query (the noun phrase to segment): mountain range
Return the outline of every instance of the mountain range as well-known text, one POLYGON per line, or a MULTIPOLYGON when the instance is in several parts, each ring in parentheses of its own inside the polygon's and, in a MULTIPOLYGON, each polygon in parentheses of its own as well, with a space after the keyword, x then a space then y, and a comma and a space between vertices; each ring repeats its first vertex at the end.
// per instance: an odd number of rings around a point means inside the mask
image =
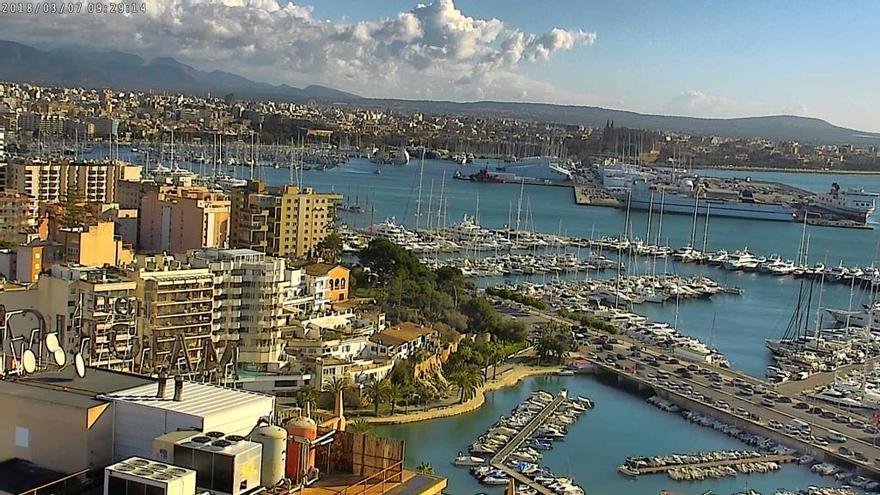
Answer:
POLYGON ((50 85, 178 92, 199 95, 222 95, 231 93, 240 98, 291 101, 319 100, 430 114, 450 114, 527 119, 574 125, 602 126, 612 120, 616 126, 660 130, 702 135, 712 135, 743 138, 752 137, 822 143, 880 144, 880 133, 865 132, 834 125, 822 119, 789 115, 781 115, 720 119, 647 114, 589 106, 492 101, 464 102, 367 98, 321 85, 311 85, 304 88, 258 82, 236 74, 219 70, 203 71, 167 57, 158 57, 148 61, 137 55, 116 51, 98 51, 86 48, 63 48, 44 50, 12 41, 0 41, 0 80, 50 85))

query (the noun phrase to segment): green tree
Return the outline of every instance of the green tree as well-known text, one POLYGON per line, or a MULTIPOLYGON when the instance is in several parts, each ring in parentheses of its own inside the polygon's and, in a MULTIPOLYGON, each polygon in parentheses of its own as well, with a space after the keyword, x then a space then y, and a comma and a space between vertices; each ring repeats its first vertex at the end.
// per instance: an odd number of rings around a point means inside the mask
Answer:
POLYGON ((306 386, 297 391, 295 395, 296 396, 297 404, 301 407, 305 408, 307 405, 311 405, 312 408, 316 405, 318 397, 318 392, 315 388, 310 386, 306 386))
POLYGON ((86 221, 86 211, 83 205, 84 199, 74 184, 71 184, 65 195, 61 205, 63 209, 61 222, 63 227, 71 227, 82 226, 86 221))
POLYGON ((390 405, 391 409, 391 415, 393 416, 395 412, 398 402, 402 400, 404 395, 404 387, 400 384, 389 380, 386 386, 386 397, 390 405))
POLYGON ((349 431, 353 433, 365 434, 370 433, 374 430, 373 424, 360 418, 358 418, 347 424, 346 431, 349 431))
POLYGON ((329 381, 324 384, 323 391, 331 393, 334 398, 338 395, 340 391, 345 391, 349 385, 349 381, 347 377, 334 377, 329 381))
POLYGON ((343 249, 343 242, 340 236, 336 232, 332 232, 316 245, 316 253, 325 263, 338 263, 343 249))
POLYGON ((482 376, 478 367, 468 367, 456 370, 447 378, 449 382, 459 388, 460 396, 459 403, 463 403, 474 396, 479 387, 482 383, 482 376))
POLYGON ((435 471, 431 464, 423 461, 416 468, 416 472, 427 475, 434 475, 435 471))
POLYGON ((374 405, 374 415, 379 417, 379 408, 381 404, 385 399, 387 394, 387 385, 384 380, 382 381, 375 381, 365 386, 364 391, 369 400, 374 405))
POLYGON ((554 324, 547 327, 542 331, 535 345, 535 349, 540 361, 545 362, 550 361, 554 361, 560 364, 564 361, 567 356, 570 345, 570 341, 564 329, 554 324))

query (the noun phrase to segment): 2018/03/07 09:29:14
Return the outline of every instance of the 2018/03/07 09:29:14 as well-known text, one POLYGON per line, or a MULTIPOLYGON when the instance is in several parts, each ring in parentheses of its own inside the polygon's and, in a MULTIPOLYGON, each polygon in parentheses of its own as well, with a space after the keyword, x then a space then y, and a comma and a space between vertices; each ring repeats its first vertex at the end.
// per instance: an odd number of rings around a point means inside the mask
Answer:
POLYGON ((0 15, 7 14, 31 14, 36 15, 49 14, 79 14, 83 13, 92 14, 146 14, 146 3, 134 1, 130 2, 57 2, 53 1, 39 2, 6 2, 0 1, 0 15))

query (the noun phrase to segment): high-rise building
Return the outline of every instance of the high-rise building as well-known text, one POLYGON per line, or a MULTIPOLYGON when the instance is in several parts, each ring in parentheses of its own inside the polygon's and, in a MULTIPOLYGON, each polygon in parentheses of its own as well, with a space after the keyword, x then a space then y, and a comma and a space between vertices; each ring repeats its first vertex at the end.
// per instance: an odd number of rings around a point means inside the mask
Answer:
POLYGON ((140 178, 141 167, 123 162, 72 162, 65 160, 55 161, 13 161, 7 165, 7 186, 42 202, 59 202, 66 198, 69 191, 74 191, 86 201, 93 203, 112 203, 116 201, 116 193, 117 183, 122 180, 136 180, 140 178))
POLYGON ((224 342, 234 341, 238 343, 238 361, 241 366, 252 371, 276 371, 283 351, 282 333, 288 328, 288 315, 283 307, 292 281, 284 259, 268 256, 260 252, 248 249, 206 249, 193 252, 189 258, 190 264, 195 267, 205 267, 214 274, 214 337, 222 346, 224 342))
POLYGON ((234 247, 253 249, 279 256, 302 258, 310 255, 332 229, 335 219, 336 206, 342 196, 334 193, 320 193, 311 188, 298 188, 290 185, 279 188, 268 188, 260 181, 251 181, 245 186, 233 188, 231 195, 231 207, 230 244, 234 247))
POLYGON ((125 273, 137 284, 136 295, 143 305, 138 320, 138 334, 146 346, 150 348, 148 356, 152 361, 149 365, 178 365, 168 362, 176 344, 182 349, 178 357, 185 356, 193 365, 201 359, 203 348, 212 335, 214 296, 214 274, 206 268, 196 268, 170 257, 158 255, 146 257, 141 256, 125 267, 125 273))
POLYGON ((226 195, 217 191, 211 191, 203 187, 182 187, 154 186, 145 188, 140 201, 140 219, 139 246, 142 251, 154 253, 160 252, 179 253, 206 247, 211 248, 226 247, 228 243, 230 208, 230 201, 226 195))
POLYGON ((119 266, 132 260, 134 255, 115 234, 115 225, 113 221, 99 221, 95 224, 73 227, 62 227, 51 235, 53 241, 57 243, 61 253, 59 258, 68 263, 86 266, 119 266))
POLYGON ((6 190, 0 189, 0 242, 14 244, 26 242, 29 231, 36 229, 38 212, 37 201, 25 195, 12 190, 6 190))

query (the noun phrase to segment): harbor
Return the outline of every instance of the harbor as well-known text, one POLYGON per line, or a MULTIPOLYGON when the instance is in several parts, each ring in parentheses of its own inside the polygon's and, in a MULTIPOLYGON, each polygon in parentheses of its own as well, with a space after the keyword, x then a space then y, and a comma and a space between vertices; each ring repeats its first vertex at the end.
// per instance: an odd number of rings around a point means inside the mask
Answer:
POLYGON ((798 459, 792 455, 782 454, 766 454, 755 451, 724 451, 718 452, 687 454, 671 454, 663 456, 641 457, 629 457, 617 470, 625 476, 638 476, 656 474, 667 474, 673 481, 689 481, 706 479, 710 477, 717 478, 740 474, 765 473, 778 470, 781 464, 789 462, 794 462, 798 459))
POLYGON ((482 457, 459 455, 452 463, 461 466, 472 465, 471 472, 482 483, 488 485, 505 485, 513 481, 518 494, 538 494, 583 495, 585 491, 568 478, 554 476, 552 471, 539 465, 543 452, 552 449, 553 443, 565 437, 567 428, 578 420, 579 416, 594 406, 591 400, 581 397, 569 400, 567 391, 563 390, 554 396, 544 391, 537 391, 514 409, 509 417, 503 417, 478 440, 471 445, 470 451, 475 454, 493 454, 487 464, 482 457))

